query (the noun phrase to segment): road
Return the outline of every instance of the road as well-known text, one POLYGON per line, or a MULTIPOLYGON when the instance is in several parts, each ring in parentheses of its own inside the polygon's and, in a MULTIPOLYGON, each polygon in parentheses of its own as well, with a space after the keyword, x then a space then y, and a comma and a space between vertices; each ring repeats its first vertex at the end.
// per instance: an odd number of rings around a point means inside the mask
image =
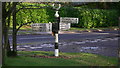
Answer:
MULTIPOLYGON (((59 41, 63 41, 76 40, 86 39, 95 38, 99 38, 110 37, 118 35, 118 31, 108 31, 104 32, 87 32, 77 33, 69 34, 71 33, 67 34, 59 34, 59 41)), ((54 37, 50 34, 45 35, 41 35, 37 34, 39 35, 18 35, 17 37, 17 41, 18 45, 20 43, 31 43, 44 42, 54 42, 54 37)), ((12 42, 12 36, 10 36, 10 42, 12 42)))
MULTIPOLYGON (((76 53, 80 52, 89 53, 97 54, 107 56, 118 57, 118 41, 119 37, 118 35, 118 31, 107 31, 103 32, 89 32, 73 33, 74 34, 68 33, 63 33, 59 34, 59 46, 60 52, 72 52, 76 53)), ((17 38, 17 44, 18 42, 17 50, 22 51, 54 51, 54 37, 49 34, 45 35, 18 35, 17 38)), ((12 36, 10 36, 10 42, 12 42, 12 36)))

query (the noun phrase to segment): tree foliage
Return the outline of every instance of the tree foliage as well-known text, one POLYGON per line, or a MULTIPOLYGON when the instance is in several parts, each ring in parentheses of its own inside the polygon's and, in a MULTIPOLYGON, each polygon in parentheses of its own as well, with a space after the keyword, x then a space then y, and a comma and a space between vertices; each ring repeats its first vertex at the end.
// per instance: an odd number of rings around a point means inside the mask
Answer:
MULTIPOLYGON (((77 7, 71 6, 73 5, 61 7, 60 12, 59 10, 60 17, 78 17, 79 19, 79 23, 77 24, 72 24, 72 26, 74 26, 84 28, 92 28, 101 27, 116 26, 118 25, 118 17, 119 15, 118 4, 115 3, 114 5, 114 3, 91 3, 89 4, 77 7), (116 6, 116 7, 115 9, 115 4, 116 6)), ((32 20, 33 21, 35 22, 33 23, 43 23, 54 22, 55 18, 54 16, 55 12, 56 11, 52 10, 48 7, 49 8, 37 9, 24 9, 18 12, 17 15, 17 19, 18 25, 21 23, 25 23, 32 20)), ((21 4, 28 7, 38 6, 49 6, 51 5, 42 4, 26 3, 21 4)), ((35 8, 37 7, 33 7, 35 8)))
POLYGON ((89 28, 102 27, 117 26, 118 24, 118 11, 113 9, 111 10, 96 9, 86 9, 88 10, 84 9, 79 9, 79 20, 80 18, 78 26, 79 27, 89 28))

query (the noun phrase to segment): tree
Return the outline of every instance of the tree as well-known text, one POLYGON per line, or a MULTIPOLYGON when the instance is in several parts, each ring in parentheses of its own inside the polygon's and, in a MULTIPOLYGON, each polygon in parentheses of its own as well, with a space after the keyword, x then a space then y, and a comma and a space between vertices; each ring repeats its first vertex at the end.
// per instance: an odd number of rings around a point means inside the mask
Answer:
MULTIPOLYGON (((7 56, 11 55, 8 53, 11 53, 9 41, 8 36, 8 31, 10 23, 10 19, 11 15, 14 10, 16 5, 18 4, 16 3, 14 4, 10 2, 3 2, 2 5, 2 13, 3 11, 2 16, 2 24, 3 28, 2 26, 3 33, 2 31, 3 35, 2 33, 4 40, 3 44, 4 42, 4 50, 3 48, 4 52, 3 53, 7 53, 7 56)), ((6 54, 4 54, 4 55, 5 55, 6 54)))
MULTIPOLYGON (((23 4, 25 3, 11 2, 13 3, 9 2, 4 2, 2 5, 2 13, 3 11, 2 17, 3 25, 2 23, 3 29, 2 27, 3 33, 4 43, 3 41, 4 45, 4 50, 3 48, 4 52, 7 52, 7 56, 17 56, 17 39, 16 41, 17 37, 17 33, 20 28, 24 25, 26 25, 33 22, 32 20, 36 21, 35 20, 37 19, 33 18, 32 19, 31 11, 34 11, 34 14, 32 15, 36 15, 36 16, 33 17, 36 17, 37 16, 38 11, 39 12, 38 10, 36 14, 36 11, 32 10, 30 10, 28 11, 26 16, 25 16, 27 19, 25 22, 23 18, 23 20, 19 18, 19 16, 17 16, 17 13, 21 13, 18 11, 24 9, 28 10, 27 9, 40 9, 45 10, 41 8, 45 8, 47 7, 42 7, 36 4, 34 4, 36 5, 31 7, 33 8, 31 8, 30 4, 28 7, 27 5, 27 8, 24 6, 20 7, 19 5, 23 4), (9 42, 8 33, 9 29, 8 31, 10 23, 10 22, 11 19, 13 23, 13 32, 12 36, 13 40, 12 43, 13 41, 13 51, 11 51, 11 50, 9 42), (19 25, 19 26, 17 29, 16 26, 19 25), (34 7, 37 6, 37 8, 34 7), (12 15, 12 19, 11 17, 12 15)), ((23 10, 21 14, 20 15, 20 16, 23 15, 23 16, 27 13, 25 12, 27 11, 23 10)))

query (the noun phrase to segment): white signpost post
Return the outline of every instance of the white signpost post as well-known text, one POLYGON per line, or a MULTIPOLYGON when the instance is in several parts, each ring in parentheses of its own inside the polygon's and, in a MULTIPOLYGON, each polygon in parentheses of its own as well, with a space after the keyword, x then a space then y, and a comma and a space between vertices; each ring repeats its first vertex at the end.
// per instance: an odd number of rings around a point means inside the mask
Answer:
POLYGON ((67 17, 60 17, 60 23, 72 23, 77 24, 79 20, 79 18, 75 18, 67 17))

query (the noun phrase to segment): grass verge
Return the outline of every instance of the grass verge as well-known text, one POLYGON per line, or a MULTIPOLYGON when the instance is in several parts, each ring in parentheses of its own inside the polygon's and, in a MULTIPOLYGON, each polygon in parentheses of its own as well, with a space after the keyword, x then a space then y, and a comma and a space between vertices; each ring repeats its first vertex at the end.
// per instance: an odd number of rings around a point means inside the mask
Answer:
POLYGON ((46 51, 20 51, 18 52, 19 56, 15 57, 9 57, 9 58, 7 57, 5 61, 5 65, 8 66, 117 66, 118 62, 118 59, 117 58, 102 56, 93 54, 85 53, 60 53, 60 56, 69 57, 67 58, 61 58, 57 57, 59 58, 54 57, 55 58, 50 58, 48 57, 53 57, 54 54, 54 52, 48 51, 50 52, 46 51), (41 56, 47 56, 47 58, 45 57, 35 57, 36 56, 34 55, 41 56), (30 57, 33 56, 34 56, 34 57, 30 57))
MULTIPOLYGON (((104 28, 80 28, 72 27, 68 30, 65 31, 79 31, 77 32, 82 31, 90 32, 97 31, 103 31, 108 30, 106 31, 113 30, 118 30, 118 27, 110 27, 106 28, 108 27, 104 28)), ((30 26, 24 26, 22 27, 21 27, 17 34, 19 35, 22 34, 37 34, 32 31, 32 27, 30 26)), ((10 34, 12 34, 12 27, 10 27, 9 35, 10 34)), ((18 26, 17 27, 18 29, 18 26)))
POLYGON ((92 31, 93 30, 98 31, 111 30, 118 30, 118 27, 110 27, 106 28, 108 27, 104 28, 79 28, 73 27, 68 30, 72 30, 85 31, 92 31))

